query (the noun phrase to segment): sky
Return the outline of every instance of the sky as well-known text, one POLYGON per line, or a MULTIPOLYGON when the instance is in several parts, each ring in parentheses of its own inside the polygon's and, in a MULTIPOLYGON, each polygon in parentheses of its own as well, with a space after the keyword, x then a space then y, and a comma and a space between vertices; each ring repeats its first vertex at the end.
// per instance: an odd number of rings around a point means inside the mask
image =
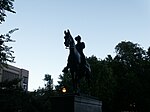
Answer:
POLYGON ((6 21, 1 25, 0 30, 2 34, 6 33, 10 30, 15 28, 19 28, 19 30, 13 33, 11 37, 12 39, 16 40, 16 42, 8 44, 13 47, 13 49, 16 63, 10 64, 17 67, 29 70, 29 92, 37 89, 40 87, 44 87, 44 83, 43 79, 45 74, 49 74, 53 77, 54 85, 57 85, 58 78, 61 73, 62 75, 62 70, 66 65, 69 52, 67 48, 66 50, 64 44, 64 30, 69 29, 73 37, 80 35, 86 46, 84 53, 87 57, 94 55, 99 59, 103 59, 109 55, 115 56, 115 46, 122 41, 129 41, 140 44, 143 49, 147 50, 150 45, 150 0, 15 0, 14 5, 14 10, 16 11, 16 15, 8 12, 7 15, 6 21))

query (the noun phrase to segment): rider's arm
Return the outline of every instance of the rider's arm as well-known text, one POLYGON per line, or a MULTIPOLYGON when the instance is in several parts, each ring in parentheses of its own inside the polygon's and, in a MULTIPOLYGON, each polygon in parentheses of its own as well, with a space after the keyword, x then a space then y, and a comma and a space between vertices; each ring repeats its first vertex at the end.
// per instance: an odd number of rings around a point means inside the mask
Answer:
POLYGON ((82 49, 86 48, 85 47, 85 43, 83 41, 82 43, 81 46, 82 44, 82 49))

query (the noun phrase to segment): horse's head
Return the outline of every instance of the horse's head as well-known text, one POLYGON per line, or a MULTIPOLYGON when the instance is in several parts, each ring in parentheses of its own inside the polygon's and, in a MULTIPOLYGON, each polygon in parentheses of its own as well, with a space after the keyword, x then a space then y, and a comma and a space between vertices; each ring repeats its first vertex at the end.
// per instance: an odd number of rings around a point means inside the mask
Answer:
POLYGON ((66 47, 69 47, 71 42, 72 37, 69 30, 65 31, 64 30, 65 37, 64 35, 65 42, 64 43, 66 47))

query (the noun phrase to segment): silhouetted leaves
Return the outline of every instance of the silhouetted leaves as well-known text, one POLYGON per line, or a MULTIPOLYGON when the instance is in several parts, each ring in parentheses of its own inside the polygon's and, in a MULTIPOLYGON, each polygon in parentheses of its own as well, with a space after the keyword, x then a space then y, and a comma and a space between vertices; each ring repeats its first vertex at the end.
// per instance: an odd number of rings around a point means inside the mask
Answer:
POLYGON ((0 68, 2 68, 2 67, 7 65, 7 62, 14 62, 14 58, 16 58, 12 55, 14 52, 12 49, 12 47, 7 46, 6 43, 11 42, 15 42, 15 40, 12 40, 10 35, 17 30, 18 30, 18 28, 14 28, 16 29, 11 30, 6 34, 0 36, 0 68))
POLYGON ((12 9, 14 9, 13 4, 14 0, 0 0, 0 24, 5 21, 6 13, 6 11, 14 13, 16 12, 12 9))
MULTIPOLYGON (((109 55, 103 60, 99 59, 95 56, 90 56, 92 57, 87 58, 87 60, 91 67, 92 73, 92 81, 90 87, 86 85, 87 84, 83 81, 80 88, 82 89, 81 91, 86 94, 87 88, 90 88, 91 94, 93 96, 97 97, 101 100, 103 101, 103 112, 107 112, 128 111, 139 111, 141 112, 150 111, 150 80, 150 48, 148 48, 148 51, 145 51, 139 44, 130 42, 131 41, 121 41, 115 48, 116 52, 116 56, 114 56, 114 58, 110 55, 109 55)), ((60 79, 58 87, 64 86, 69 87, 71 86, 71 80, 69 76, 69 74, 62 74, 64 75, 60 75, 60 79)))

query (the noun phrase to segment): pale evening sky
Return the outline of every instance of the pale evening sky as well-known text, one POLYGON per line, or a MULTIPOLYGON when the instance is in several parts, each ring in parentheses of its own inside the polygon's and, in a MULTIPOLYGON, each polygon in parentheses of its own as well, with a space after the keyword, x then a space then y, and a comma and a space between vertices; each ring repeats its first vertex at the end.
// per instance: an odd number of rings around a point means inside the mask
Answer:
POLYGON ((68 54, 68 50, 65 49, 64 42, 63 33, 65 29, 70 29, 73 37, 80 35, 85 43, 86 45, 84 52, 87 57, 94 55, 98 58, 103 59, 109 54, 113 56, 115 55, 115 46, 120 42, 125 40, 140 44, 146 51, 150 44, 150 0, 15 0, 14 5, 15 10, 17 14, 7 13, 6 22, 3 23, 0 28, 1 33, 4 34, 15 27, 20 29, 12 34, 12 39, 16 40, 16 42, 10 44, 15 52, 14 54, 16 63, 11 65, 29 70, 29 90, 31 91, 44 86, 44 82, 43 80, 45 74, 50 74, 54 80, 54 84, 57 84, 59 74, 60 76, 62 69, 66 66, 68 54))

